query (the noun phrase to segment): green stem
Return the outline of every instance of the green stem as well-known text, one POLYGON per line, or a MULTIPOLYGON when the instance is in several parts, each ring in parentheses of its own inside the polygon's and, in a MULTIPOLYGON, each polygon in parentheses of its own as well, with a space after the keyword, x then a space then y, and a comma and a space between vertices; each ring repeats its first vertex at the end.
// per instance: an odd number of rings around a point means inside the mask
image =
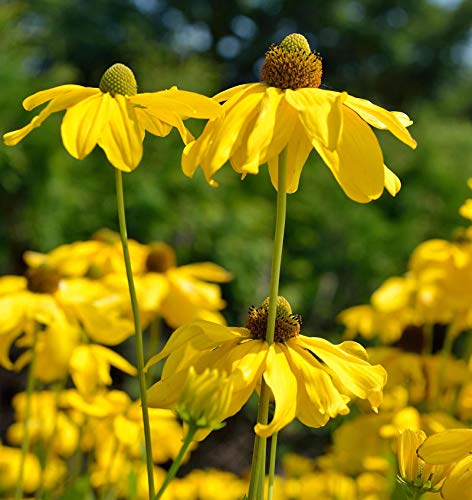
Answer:
MULTIPOLYGON (((148 354, 147 352, 149 358, 157 353, 159 345, 160 340, 161 326, 161 317, 156 317, 150 324, 149 334, 148 349, 148 354)), ((147 371, 146 377, 147 385, 150 386, 153 382, 153 370, 156 365, 151 365, 147 371)))
POLYGON ((34 388, 35 377, 34 375, 36 359, 36 348, 38 333, 38 326, 35 324, 33 335, 33 340, 31 350, 31 360, 29 364, 27 377, 25 410, 24 419, 24 430, 21 450, 21 454, 18 480, 15 492, 15 500, 19 500, 23 497, 24 479, 24 473, 26 458, 29 450, 30 440, 29 428, 30 426, 31 401, 34 388))
MULTIPOLYGON (((274 342, 276 313, 282 255, 285 224, 286 212, 287 164, 287 149, 283 150, 279 158, 276 220, 271 274, 267 325, 266 334, 266 340, 269 345, 274 342)), ((266 452, 266 438, 256 436, 255 441, 250 483, 248 495, 248 500, 262 500, 263 498, 266 452)), ((262 377, 257 423, 268 424, 268 418, 270 391, 262 377)))
POLYGON ((434 330, 434 323, 426 323, 423 327, 423 336, 422 355, 431 355, 433 352, 434 330))
POLYGON ((449 325, 446 331, 445 337, 441 352, 441 357, 439 362, 438 375, 437 388, 435 402, 435 407, 438 411, 440 409, 441 393, 444 382, 447 360, 452 351, 455 335, 454 336, 455 325, 453 321, 449 325))
POLYGON ((119 225, 129 290, 134 321, 137 355, 138 375, 140 391, 145 443, 149 493, 150 500, 154 497, 153 457, 152 452, 151 436, 147 401, 146 384, 144 369, 143 339, 140 321, 139 311, 133 277, 131 262, 128 245, 123 188, 122 174, 120 170, 115 169, 116 190, 119 225))
POLYGON ((164 481, 154 499, 157 500, 162 497, 163 494, 168 485, 175 476, 189 447, 192 442, 198 428, 195 425, 189 424, 188 432, 185 438, 181 448, 178 455, 175 459, 170 468, 164 481))
POLYGON ((271 439, 270 454, 269 470, 268 491, 268 500, 272 500, 273 498, 274 483, 275 475, 275 471, 276 457, 277 447, 278 431, 272 435, 271 439))

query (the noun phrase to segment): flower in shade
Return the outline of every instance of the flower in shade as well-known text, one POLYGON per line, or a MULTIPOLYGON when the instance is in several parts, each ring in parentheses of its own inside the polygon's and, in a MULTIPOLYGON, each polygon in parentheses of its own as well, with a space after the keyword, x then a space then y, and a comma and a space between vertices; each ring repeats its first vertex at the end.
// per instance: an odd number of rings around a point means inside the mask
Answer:
POLYGON ((146 131, 157 136, 166 136, 175 126, 186 144, 194 138, 183 124, 183 120, 189 118, 215 118, 220 112, 219 104, 206 97, 195 93, 180 90, 175 87, 164 91, 138 94, 136 81, 133 72, 123 64, 114 64, 104 74, 98 88, 85 87, 78 85, 63 85, 35 93, 23 100, 23 107, 29 111, 47 102, 47 106, 24 127, 3 136, 4 142, 11 146, 16 145, 34 129, 38 127, 53 113, 66 110, 61 127, 61 133, 64 146, 71 156, 77 159, 82 159, 88 155, 97 144, 103 149, 109 161, 115 168, 125 171, 132 171, 140 163, 143 152, 142 144, 146 131))
POLYGON ((261 74, 261 82, 240 85, 217 94, 214 99, 223 103, 224 114, 208 123, 198 140, 187 145, 182 156, 182 166, 185 174, 191 177, 200 164, 208 181, 212 184, 214 174, 229 160, 234 170, 242 175, 259 173, 259 166, 267 162, 273 186, 277 189, 279 155, 286 148, 288 167, 287 193, 292 193, 297 190, 302 169, 312 148, 317 151, 347 195, 357 202, 368 202, 379 197, 385 188, 394 196, 402 185, 396 175, 385 166, 380 146, 370 126, 382 130, 387 129, 397 138, 412 148, 417 144, 406 129, 412 122, 404 113, 388 111, 366 100, 338 92, 320 89, 322 67, 320 54, 311 51, 308 42, 302 35, 293 34, 286 37, 279 46, 272 46, 267 53, 261 74))
POLYGON ((228 327, 205 321, 197 321, 183 326, 175 331, 161 352, 148 361, 148 366, 168 357, 164 366, 161 380, 148 389, 150 407, 174 408, 178 402, 191 366, 200 374, 207 366, 226 373, 233 385, 230 404, 222 420, 237 413, 255 389, 259 390, 262 377, 270 389, 275 403, 275 411, 271 422, 266 425, 258 423, 255 428, 256 434, 266 437, 286 426, 296 417, 306 425, 313 427, 324 426, 331 417, 349 413, 348 403, 351 398, 357 397, 369 400, 373 409, 377 409, 382 400, 382 389, 386 381, 386 371, 379 365, 373 366, 368 363, 366 352, 359 344, 349 341, 334 345, 324 339, 307 337, 299 334, 301 321, 300 316, 292 314, 290 306, 283 297, 278 297, 275 342, 269 345, 265 340, 268 311, 268 299, 258 308, 250 307, 246 328, 228 327))

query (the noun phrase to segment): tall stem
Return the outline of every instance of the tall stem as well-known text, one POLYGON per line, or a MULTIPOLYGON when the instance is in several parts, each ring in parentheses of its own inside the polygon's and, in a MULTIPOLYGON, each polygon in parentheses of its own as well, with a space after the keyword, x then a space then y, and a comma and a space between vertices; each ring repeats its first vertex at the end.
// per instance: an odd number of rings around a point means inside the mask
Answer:
POLYGON ((38 326, 35 324, 33 334, 33 340, 31 349, 32 355, 31 360, 29 364, 27 377, 26 394, 24 421, 24 430, 21 450, 21 454, 18 480, 15 492, 15 500, 19 500, 23 497, 24 481, 24 472, 27 454, 28 454, 30 442, 30 419, 32 394, 34 389, 35 376, 34 375, 36 360, 36 348, 38 333, 38 326))
POLYGON ((171 466, 163 483, 156 495, 155 500, 158 500, 162 496, 170 481, 174 478, 189 447, 192 442, 198 428, 194 425, 189 425, 188 431, 178 455, 175 459, 171 466))
POLYGON ((129 290, 135 329, 138 373, 143 421, 146 454, 149 494, 151 500, 154 496, 154 485, 153 466, 151 436, 147 401, 146 384, 144 369, 144 363, 143 340, 137 298, 134 283, 131 262, 128 245, 123 188, 122 174, 120 170, 115 169, 116 190, 119 225, 129 290))
MULTIPOLYGON (((287 151, 285 148, 279 157, 276 220, 270 284, 267 327, 266 332, 266 340, 269 345, 274 342, 276 313, 280 274, 282 255, 286 213, 287 164, 287 151)), ((250 483, 248 495, 249 500, 262 500, 263 498, 266 452, 266 439, 256 435, 254 449, 250 483)), ((257 423, 267 424, 268 420, 270 391, 262 377, 257 423)), ((274 450, 274 461, 275 459, 275 448, 274 450)))
POLYGON ((270 452, 269 470, 268 493, 268 500, 273 500, 274 483, 275 475, 276 453, 277 447, 278 431, 272 435, 271 439, 270 452))

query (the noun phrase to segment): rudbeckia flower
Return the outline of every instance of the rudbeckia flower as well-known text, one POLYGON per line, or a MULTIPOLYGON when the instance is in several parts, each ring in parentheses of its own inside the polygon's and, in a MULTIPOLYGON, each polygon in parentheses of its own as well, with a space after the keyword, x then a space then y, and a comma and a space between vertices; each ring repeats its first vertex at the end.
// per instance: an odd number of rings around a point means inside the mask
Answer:
POLYGON ((380 146, 370 126, 383 130, 387 129, 397 138, 412 148, 416 148, 416 143, 405 128, 412 123, 406 114, 386 110, 366 100, 351 96, 346 93, 320 89, 322 67, 320 54, 313 52, 303 35, 293 34, 286 37, 279 46, 272 46, 267 53, 261 74, 261 82, 240 85, 217 94, 213 99, 223 103, 224 114, 208 123, 198 140, 187 145, 182 156, 182 166, 185 174, 191 177, 200 164, 208 181, 214 184, 213 175, 229 160, 235 171, 243 175, 259 173, 259 166, 267 162, 273 186, 277 189, 279 156, 284 149, 287 153, 288 177, 287 192, 292 193, 297 190, 302 169, 312 148, 319 154, 347 195, 355 201, 363 203, 378 198, 385 188, 394 196, 402 185, 396 175, 385 166, 380 146))
POLYGON ((24 100, 23 107, 29 111, 47 102, 47 106, 24 127, 3 136, 4 141, 7 145, 14 146, 26 137, 33 129, 38 127, 53 113, 66 110, 61 127, 61 133, 64 146, 71 156, 77 159, 82 159, 88 155, 97 144, 103 149, 109 162, 117 169, 128 172, 136 168, 141 160, 143 152, 142 144, 146 131, 157 136, 166 136, 175 126, 186 144, 194 138, 183 124, 183 120, 189 118, 215 118, 220 112, 220 106, 210 99, 195 93, 180 90, 175 87, 164 91, 138 94, 136 81, 133 72, 123 64, 114 64, 104 74, 98 88, 85 87, 78 85, 63 85, 35 93, 24 100))
POLYGON ((299 334, 301 321, 299 315, 292 315, 289 303, 280 296, 277 303, 275 342, 270 345, 265 341, 268 311, 268 299, 258 308, 251 307, 245 328, 228 327, 201 320, 183 326, 175 331, 161 352, 148 362, 148 367, 162 359, 168 358, 164 366, 161 380, 148 390, 148 402, 151 407, 175 409, 187 378, 188 371, 192 365, 197 373, 201 373, 208 367, 226 372, 233 385, 230 405, 222 420, 238 412, 256 388, 258 391, 263 377, 271 391, 275 402, 275 410, 272 421, 266 425, 258 423, 254 430, 259 436, 266 437, 286 426, 296 417, 304 424, 313 427, 323 426, 333 416, 349 413, 348 401, 355 396, 369 400, 373 409, 377 409, 382 400, 382 389, 386 381, 386 371, 379 365, 373 366, 368 363, 365 350, 358 343, 347 341, 335 346, 325 339, 308 337, 299 334))

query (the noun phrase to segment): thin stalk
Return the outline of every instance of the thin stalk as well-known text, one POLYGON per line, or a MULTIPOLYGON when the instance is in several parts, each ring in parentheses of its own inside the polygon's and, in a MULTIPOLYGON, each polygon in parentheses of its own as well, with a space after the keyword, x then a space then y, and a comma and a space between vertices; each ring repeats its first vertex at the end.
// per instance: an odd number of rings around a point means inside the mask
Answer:
POLYGON ((24 424, 24 431, 21 450, 21 454, 18 480, 15 492, 15 500, 19 500, 23 497, 24 481, 24 473, 25 465, 30 443, 30 435, 29 431, 30 423, 31 403, 32 395, 34 388, 35 378, 34 374, 36 361, 36 348, 38 333, 38 326, 36 324, 33 332, 33 340, 31 350, 31 360, 29 364, 27 378, 25 407, 24 424))
POLYGON ((140 321, 139 311, 128 245, 123 188, 122 174, 120 170, 115 169, 117 205, 119 224, 125 265, 132 309, 134 321, 137 357, 138 373, 143 421, 146 455, 149 493, 149 497, 151 500, 154 496, 153 458, 152 451, 151 436, 147 401, 146 384, 144 369, 143 339, 140 321))
MULTIPOLYGON (((266 340, 269 345, 274 342, 276 313, 283 245, 286 214, 287 163, 287 151, 285 148, 279 157, 276 220, 272 261, 267 325, 266 334, 266 340)), ((253 461, 251 469, 251 476, 248 496, 249 500, 262 500, 263 496, 266 454, 266 438, 256 436, 256 442, 254 448, 253 461), (260 476, 258 479, 256 475, 260 476)), ((262 379, 257 423, 267 424, 268 419, 270 391, 266 385, 263 377, 262 379)))
MULTIPOLYGON (((157 317, 151 322, 149 330, 148 351, 148 359, 152 356, 157 353, 159 345, 160 340, 161 328, 161 317, 157 317)), ((156 367, 153 365, 148 368, 146 376, 147 385, 150 386, 153 382, 153 369, 156 367)))
POLYGON ((270 452, 269 472, 268 489, 268 500, 273 500, 274 485, 275 473, 276 455, 278 435, 278 431, 272 435, 271 439, 270 452))
POLYGON ((163 494, 168 485, 175 476, 189 447, 193 440, 197 430, 197 426, 189 424, 188 431, 178 455, 175 459, 170 468, 164 481, 156 495, 154 500, 157 500, 162 497, 163 494))
POLYGON ((426 323, 423 327, 423 336, 422 355, 430 355, 433 353, 434 331, 434 323, 426 323))
POLYGON ((441 392, 443 387, 448 356, 451 354, 454 341, 455 337, 455 325, 453 321, 449 325, 446 331, 445 337, 441 352, 441 357, 439 362, 438 375, 437 388, 435 402, 435 408, 440 409, 441 392))

